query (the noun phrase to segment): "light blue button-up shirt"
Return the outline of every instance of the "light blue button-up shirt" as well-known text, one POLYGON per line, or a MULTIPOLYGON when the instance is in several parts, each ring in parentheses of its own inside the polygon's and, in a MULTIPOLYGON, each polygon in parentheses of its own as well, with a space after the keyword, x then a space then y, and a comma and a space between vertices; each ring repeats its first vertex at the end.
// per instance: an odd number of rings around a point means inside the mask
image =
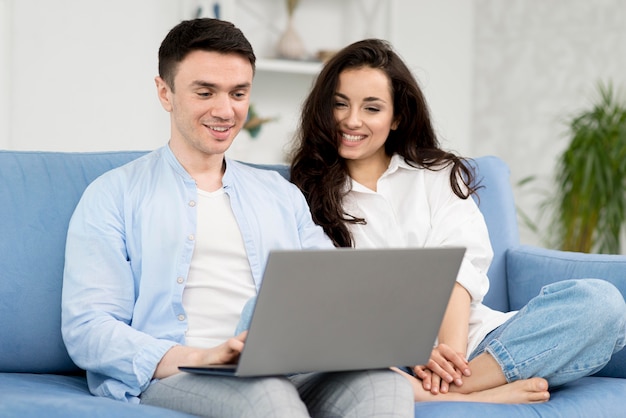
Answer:
MULTIPOLYGON (((134 402, 150 383, 158 362, 173 345, 185 343, 186 313, 182 304, 182 296, 195 244, 197 190, 195 182, 176 159, 169 147, 165 146, 122 167, 112 170, 94 181, 86 190, 71 219, 67 241, 62 303, 62 333, 70 356, 77 365, 87 371, 89 387, 93 394, 134 402)), ((241 232, 255 284, 259 288, 269 252, 274 249, 333 248, 331 242, 313 222, 306 202, 299 190, 276 172, 256 169, 228 159, 222 182, 241 232)))

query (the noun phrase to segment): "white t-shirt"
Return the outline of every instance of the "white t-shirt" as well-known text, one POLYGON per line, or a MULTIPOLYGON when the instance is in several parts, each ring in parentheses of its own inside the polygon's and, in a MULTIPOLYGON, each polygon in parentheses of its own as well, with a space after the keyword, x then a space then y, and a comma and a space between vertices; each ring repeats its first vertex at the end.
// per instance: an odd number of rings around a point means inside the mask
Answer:
POLYGON ((422 247, 461 246, 467 249, 457 280, 469 293, 472 299, 471 306, 467 355, 471 353, 487 334, 515 314, 494 311, 481 303, 489 287, 487 273, 493 254, 484 218, 472 198, 462 199, 453 193, 450 184, 450 169, 435 171, 413 167, 407 164, 401 156, 394 154, 388 168, 378 181, 376 193, 353 180, 349 183, 352 189, 344 199, 344 208, 347 214, 366 219, 366 224, 349 224, 356 248, 422 247))
POLYGON ((188 276, 183 295, 183 306, 188 316, 188 328, 185 335, 187 345, 196 347, 209 348, 222 343, 227 339, 233 336, 244 304, 257 293, 240 230, 232 211, 228 195, 221 188, 214 192, 198 191, 196 240, 188 276))

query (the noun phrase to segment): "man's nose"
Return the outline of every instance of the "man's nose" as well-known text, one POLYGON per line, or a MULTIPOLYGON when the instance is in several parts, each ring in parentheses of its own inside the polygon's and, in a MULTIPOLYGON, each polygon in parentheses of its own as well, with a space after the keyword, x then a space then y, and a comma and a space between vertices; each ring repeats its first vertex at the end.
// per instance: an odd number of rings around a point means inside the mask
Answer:
POLYGON ((234 118, 234 110, 232 104, 232 99, 227 94, 215 96, 212 104, 211 115, 214 117, 225 120, 230 120, 234 118))

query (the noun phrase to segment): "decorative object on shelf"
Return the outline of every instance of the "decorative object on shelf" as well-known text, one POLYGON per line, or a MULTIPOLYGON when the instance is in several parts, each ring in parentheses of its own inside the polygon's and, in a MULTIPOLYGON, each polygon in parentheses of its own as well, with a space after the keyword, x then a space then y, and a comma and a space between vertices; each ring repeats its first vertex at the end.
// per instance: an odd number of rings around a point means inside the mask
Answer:
POLYGON ((307 52, 304 43, 295 28, 294 19, 294 13, 300 0, 286 0, 287 12, 288 16, 286 28, 279 40, 277 46, 277 55, 279 58, 283 58, 295 60, 303 60, 307 58, 307 52))
POLYGON ((363 35, 362 34, 363 38, 371 38, 376 36, 373 23, 378 21, 377 16, 383 16, 385 11, 384 8, 383 1, 375 0, 368 1, 361 0, 359 4, 361 6, 356 9, 361 13, 362 17, 361 18, 363 22, 366 22, 365 27, 365 31, 363 35))
POLYGON ((333 57, 338 51, 339 50, 335 50, 323 49, 318 51, 316 54, 316 57, 320 62, 325 63, 333 57))
POLYGON ((271 118, 263 118, 259 117, 253 104, 250 104, 247 119, 243 127, 243 129, 247 131, 252 139, 256 138, 259 134, 261 130, 262 125, 266 123, 271 122, 277 120, 277 117, 271 118))
POLYGON ((610 81, 607 85, 598 84, 599 98, 592 106, 569 118, 568 123, 571 142, 558 159, 556 175, 557 189, 554 197, 546 201, 545 205, 554 209, 551 227, 554 237, 559 240, 555 244, 562 249, 571 251, 619 254, 621 249, 621 235, 626 224, 626 103, 622 96, 618 97, 610 81))
POLYGON ((221 19, 221 6, 219 2, 214 2, 212 8, 212 16, 208 12, 208 7, 199 0, 196 1, 197 4, 194 10, 195 10, 192 17, 196 19, 199 18, 212 17, 217 19, 221 19))

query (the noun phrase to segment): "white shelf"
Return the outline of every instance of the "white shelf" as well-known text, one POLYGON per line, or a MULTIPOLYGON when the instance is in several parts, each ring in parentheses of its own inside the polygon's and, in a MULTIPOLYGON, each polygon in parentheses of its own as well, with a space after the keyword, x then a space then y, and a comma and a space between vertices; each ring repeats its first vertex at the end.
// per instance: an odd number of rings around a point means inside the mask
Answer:
POLYGON ((257 71, 261 71, 283 73, 313 75, 317 75, 320 71, 323 63, 315 61, 300 61, 281 59, 259 58, 256 62, 256 67, 257 71))

